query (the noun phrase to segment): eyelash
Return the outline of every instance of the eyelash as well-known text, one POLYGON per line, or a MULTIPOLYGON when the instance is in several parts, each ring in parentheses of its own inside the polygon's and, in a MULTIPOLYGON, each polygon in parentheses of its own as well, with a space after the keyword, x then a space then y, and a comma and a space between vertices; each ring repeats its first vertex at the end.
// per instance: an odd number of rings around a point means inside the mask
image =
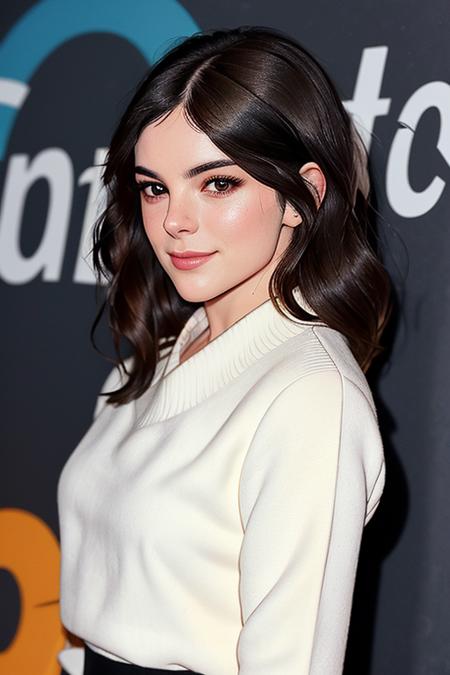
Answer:
MULTIPOLYGON (((230 176, 216 175, 207 179, 203 185, 203 188, 210 183, 218 182, 220 181, 228 183, 232 186, 231 189, 223 190, 211 193, 214 197, 229 194, 244 181, 242 179, 230 176)), ((136 181, 138 191, 142 193, 145 200, 151 202, 159 199, 164 193, 160 193, 159 195, 148 195, 145 191, 145 189, 156 185, 161 186, 161 183, 144 181, 136 181)))

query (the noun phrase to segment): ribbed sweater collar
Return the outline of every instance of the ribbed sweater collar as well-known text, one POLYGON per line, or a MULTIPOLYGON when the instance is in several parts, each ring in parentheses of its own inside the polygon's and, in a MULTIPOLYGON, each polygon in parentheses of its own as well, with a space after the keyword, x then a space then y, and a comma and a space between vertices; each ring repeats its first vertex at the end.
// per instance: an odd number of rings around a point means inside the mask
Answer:
MULTIPOLYGON (((294 336, 304 331, 312 322, 302 321, 292 315, 281 315, 270 298, 239 319, 200 350, 181 363, 180 356, 185 347, 198 337, 208 326, 208 319, 204 306, 198 307, 185 323, 174 344, 159 377, 149 389, 150 401, 145 395, 141 405, 145 405, 145 410, 138 414, 138 425, 141 426, 169 418, 201 402, 230 382, 266 354, 294 336)), ((310 313, 314 313, 305 301, 297 287, 294 291, 296 302, 310 313)), ((317 320, 314 324, 327 325, 317 320)))

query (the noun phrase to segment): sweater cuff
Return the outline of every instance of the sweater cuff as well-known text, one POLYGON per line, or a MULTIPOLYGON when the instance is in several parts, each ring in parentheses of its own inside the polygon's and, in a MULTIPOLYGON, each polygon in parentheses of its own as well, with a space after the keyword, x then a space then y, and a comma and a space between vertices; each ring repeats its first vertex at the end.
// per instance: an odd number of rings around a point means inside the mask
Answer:
POLYGON ((84 647, 74 647, 70 646, 63 649, 58 653, 57 658, 58 662, 68 675, 83 675, 84 665, 84 647))

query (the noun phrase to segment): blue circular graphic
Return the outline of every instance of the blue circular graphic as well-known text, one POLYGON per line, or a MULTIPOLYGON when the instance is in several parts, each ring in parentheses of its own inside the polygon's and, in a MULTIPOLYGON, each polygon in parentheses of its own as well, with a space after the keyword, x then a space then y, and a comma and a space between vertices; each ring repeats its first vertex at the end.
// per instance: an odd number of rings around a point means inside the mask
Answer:
POLYGON ((73 2, 60 2, 56 0, 43 0, 32 7, 9 31, 0 48, 0 160, 4 157, 10 133, 18 110, 22 105, 29 91, 28 83, 35 71, 54 49, 74 37, 91 33, 110 33, 125 38, 140 51, 150 64, 155 61, 171 47, 174 40, 188 36, 200 29, 186 9, 175 0, 133 0, 132 4, 117 0, 77 0, 73 2))

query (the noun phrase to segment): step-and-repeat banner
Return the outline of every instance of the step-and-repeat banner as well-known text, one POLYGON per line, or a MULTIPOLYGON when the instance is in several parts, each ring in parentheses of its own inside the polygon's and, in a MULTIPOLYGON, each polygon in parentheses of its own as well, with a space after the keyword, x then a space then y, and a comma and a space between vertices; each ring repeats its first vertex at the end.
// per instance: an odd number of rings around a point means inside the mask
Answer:
MULTIPOLYGON (((450 467, 450 246, 448 185, 450 157, 449 0, 381 0, 249 1, 208 2, 200 0, 17 0, 0 6, 0 284, 1 301, 0 620, 0 672, 5 675, 60 675, 56 655, 67 637, 59 620, 59 537, 55 490, 62 466, 90 424, 95 398, 111 366, 91 346, 89 332, 98 306, 88 252, 90 231, 99 209, 100 168, 115 124, 147 67, 177 39, 202 29, 252 24, 276 27, 298 39, 320 60, 336 82, 340 95, 362 130, 370 156, 381 249, 396 290, 396 312, 385 340, 389 347, 368 376, 379 412, 387 463, 387 483, 380 507, 364 532, 355 593, 345 669, 346 675, 442 675, 450 672, 450 540, 448 536, 450 467)), ((110 349, 106 327, 101 325, 98 336, 99 348, 110 349)))

